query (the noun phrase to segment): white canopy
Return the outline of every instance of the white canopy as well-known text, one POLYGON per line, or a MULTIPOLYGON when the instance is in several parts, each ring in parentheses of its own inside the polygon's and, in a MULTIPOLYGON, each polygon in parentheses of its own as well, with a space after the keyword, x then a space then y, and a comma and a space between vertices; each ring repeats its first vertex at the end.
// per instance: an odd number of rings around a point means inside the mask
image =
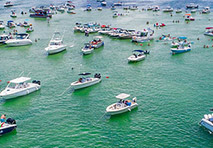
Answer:
POLYGON ((131 95, 128 94, 122 93, 118 95, 115 97, 118 99, 124 99, 129 97, 131 95))
POLYGON ((31 79, 32 78, 26 77, 20 77, 15 79, 14 79, 10 81, 10 83, 14 83, 19 84, 17 83, 22 83, 31 79))

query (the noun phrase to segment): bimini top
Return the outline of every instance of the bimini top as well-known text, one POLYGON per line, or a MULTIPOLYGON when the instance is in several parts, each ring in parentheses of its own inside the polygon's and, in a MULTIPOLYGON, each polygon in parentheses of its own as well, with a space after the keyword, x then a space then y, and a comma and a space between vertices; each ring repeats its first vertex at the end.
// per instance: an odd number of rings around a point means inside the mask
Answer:
POLYGON ((91 73, 81 73, 78 75, 85 75, 83 76, 87 75, 91 75, 91 73))
POLYGON ((15 79, 14 79, 9 82, 12 83, 16 83, 17 84, 22 83, 26 81, 31 80, 31 78, 27 77, 20 77, 15 79))
POLYGON ((206 29, 213 29, 213 27, 206 27, 206 29))
POLYGON ((118 95, 115 97, 118 99, 124 99, 129 97, 131 95, 128 94, 122 93, 118 95))
POLYGON ((141 53, 145 51, 141 50, 133 50, 133 52, 140 52, 141 53))
POLYGON ((181 36, 177 38, 182 39, 184 40, 188 38, 187 37, 181 36))

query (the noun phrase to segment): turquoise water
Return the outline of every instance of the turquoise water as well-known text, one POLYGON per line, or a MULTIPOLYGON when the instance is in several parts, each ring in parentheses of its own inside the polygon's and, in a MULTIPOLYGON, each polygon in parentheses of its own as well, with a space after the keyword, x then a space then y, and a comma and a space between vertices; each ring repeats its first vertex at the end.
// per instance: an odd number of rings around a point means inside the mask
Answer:
MULTIPOLYGON (((112 19, 113 11, 105 9, 102 11, 82 12, 83 8, 77 8, 76 15, 70 15, 66 13, 54 15, 49 24, 44 19, 34 19, 30 18, 26 15, 21 16, 20 12, 14 21, 18 23, 28 18, 33 25, 35 31, 29 35, 34 45, 22 47, 12 47, 0 46, 0 80, 0 89, 4 88, 9 80, 17 77, 23 70, 26 76, 30 71, 30 76, 34 79, 41 80, 42 86, 41 90, 27 96, 21 97, 7 101, 1 101, 0 108, 0 113, 6 113, 8 117, 16 118, 17 124, 17 130, 0 138, 0 147, 114 147, 213 147, 212 136, 204 129, 198 125, 204 114, 209 113, 209 110, 212 106, 213 71, 212 47, 203 49, 203 45, 213 45, 212 38, 203 35, 206 27, 212 26, 212 22, 213 14, 203 15, 198 13, 194 15, 196 21, 188 24, 184 22, 183 14, 174 14, 172 18, 168 13, 159 13, 135 11, 130 11, 127 16, 120 17, 112 19), (161 42, 151 41, 151 46, 143 45, 142 47, 133 43, 129 40, 123 40, 113 39, 104 35, 105 47, 95 50, 93 54, 86 56, 81 55, 80 51, 84 43, 90 41, 96 34, 90 34, 89 38, 82 34, 73 32, 73 28, 76 22, 88 23, 89 22, 97 22, 103 24, 110 24, 115 27, 120 27, 139 30, 149 27, 153 28, 153 24, 157 22, 162 22, 166 24, 166 27, 155 31, 155 39, 158 39, 161 35, 170 33, 173 36, 187 36, 189 41, 193 41, 192 51, 183 54, 172 56, 170 53, 170 44, 165 44, 161 42), (124 114, 112 117, 109 119, 104 116, 106 107, 116 101, 115 96, 122 92, 130 94, 138 98, 139 108, 124 114), (78 72, 102 73, 102 83, 72 93, 70 90, 61 95, 70 84, 72 82, 78 79, 78 72), (55 55, 47 56, 44 49, 48 44, 55 30, 62 32, 65 30, 64 39, 64 43, 68 45, 67 51, 55 55), (132 64, 128 64, 127 59, 131 54, 133 49, 142 49, 151 51, 145 60, 141 62, 132 64), (172 20, 180 20, 180 23, 173 23, 172 20), (145 25, 148 20, 151 25, 145 25), (39 38, 38 42, 34 41, 39 38), (196 40, 199 36, 200 40, 196 40)), ((5 10, 1 15, 1 20, 7 21, 9 17, 9 10, 5 10)), ((23 28, 17 26, 18 32, 24 32, 23 28)), ((122 9, 117 11, 124 12, 122 9)), ((20 10, 20 6, 16 9, 20 10)))

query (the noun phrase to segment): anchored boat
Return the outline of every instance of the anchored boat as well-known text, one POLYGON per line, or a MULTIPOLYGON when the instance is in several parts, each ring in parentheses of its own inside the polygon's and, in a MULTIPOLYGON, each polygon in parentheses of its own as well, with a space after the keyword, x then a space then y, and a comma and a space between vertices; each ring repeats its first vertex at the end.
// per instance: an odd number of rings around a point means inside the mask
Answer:
POLYGON ((143 50, 133 50, 133 54, 129 57, 128 58, 128 62, 137 62, 145 59, 146 55, 145 55, 143 50))
POLYGON ((130 95, 128 94, 122 93, 116 96, 116 98, 119 99, 119 102, 109 105, 106 109, 106 113, 109 115, 114 115, 124 113, 130 111, 135 108, 139 106, 138 105, 137 102, 136 104, 137 98, 135 97, 131 100, 126 99, 130 97, 130 95))
POLYGON ((203 34, 209 36, 213 36, 213 27, 206 27, 206 32, 203 34))
POLYGON ((100 48, 101 46, 105 46, 104 45, 103 37, 101 36, 95 36, 91 42, 90 43, 92 47, 96 49, 96 48, 100 48))
POLYGON ((15 79, 14 79, 8 82, 8 84, 4 90, 0 93, 0 98, 5 99, 9 99, 18 97, 26 95, 31 93, 40 89, 41 87, 40 81, 33 80, 32 83, 27 82, 32 79, 29 77, 20 77, 15 79))
POLYGON ((201 125, 207 129, 211 132, 213 132, 213 114, 205 114, 201 121, 200 120, 200 125, 201 125))
POLYGON ((17 128, 16 121, 14 119, 10 118, 9 118, 5 121, 7 122, 0 122, 0 126, 1 124, 0 129, 0 136, 8 133, 11 132, 17 128))
POLYGON ((90 43, 85 43, 84 49, 83 47, 82 49, 82 53, 85 55, 91 54, 94 50, 94 49, 91 45, 90 43))
POLYGON ((21 34, 17 34, 15 39, 10 39, 4 43, 8 44, 6 45, 9 46, 20 46, 31 45, 32 43, 32 42, 29 38, 29 34, 27 33, 19 33, 21 34))

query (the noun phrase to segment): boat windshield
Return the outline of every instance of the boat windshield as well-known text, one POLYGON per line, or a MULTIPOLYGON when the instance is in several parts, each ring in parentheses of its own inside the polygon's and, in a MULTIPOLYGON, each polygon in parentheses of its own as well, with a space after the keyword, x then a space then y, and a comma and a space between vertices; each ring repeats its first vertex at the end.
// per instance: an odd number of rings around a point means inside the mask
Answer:
POLYGON ((16 39, 24 39, 28 36, 26 35, 18 35, 17 34, 16 39))
POLYGON ((19 83, 10 83, 8 87, 14 89, 19 89, 28 87, 29 84, 25 82, 21 83, 17 84, 19 83))
POLYGON ((50 45, 61 45, 61 42, 50 42, 50 45))

